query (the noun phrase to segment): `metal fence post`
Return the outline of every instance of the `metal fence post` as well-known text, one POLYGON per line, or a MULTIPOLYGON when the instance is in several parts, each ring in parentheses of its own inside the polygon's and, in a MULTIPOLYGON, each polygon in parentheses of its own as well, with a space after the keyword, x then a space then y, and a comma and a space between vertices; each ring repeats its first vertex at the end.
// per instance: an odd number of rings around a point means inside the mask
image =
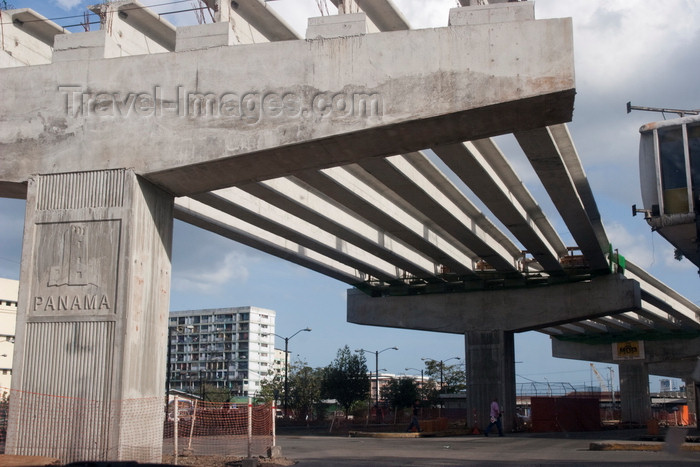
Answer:
POLYGON ((252 399, 248 396, 248 431, 247 454, 247 458, 251 458, 252 431, 252 399))
POLYGON ((174 411, 173 409, 174 417, 174 432, 173 436, 174 446, 174 462, 176 466, 178 463, 178 457, 179 449, 178 445, 179 431, 179 402, 177 394, 174 398, 174 411))

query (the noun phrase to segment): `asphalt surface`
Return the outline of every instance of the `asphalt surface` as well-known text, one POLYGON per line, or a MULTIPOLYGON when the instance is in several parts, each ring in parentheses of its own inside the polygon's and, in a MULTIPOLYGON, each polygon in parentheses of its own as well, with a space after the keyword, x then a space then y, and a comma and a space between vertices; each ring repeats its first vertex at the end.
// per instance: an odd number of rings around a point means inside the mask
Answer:
MULTIPOLYGON (((640 441, 644 438, 645 430, 620 430, 593 433, 519 434, 486 437, 477 435, 463 436, 405 438, 337 437, 305 435, 282 435, 277 437, 277 444, 282 447, 282 456, 295 461, 297 467, 320 466, 364 467, 391 466, 474 466, 479 465, 502 466, 609 466, 631 465, 640 466, 700 466, 700 451, 690 452, 683 450, 681 446, 660 442, 640 441), (619 447, 617 451, 590 451, 591 443, 609 442, 619 447), (624 446, 634 449, 655 448, 659 451, 627 450, 624 446)), ((698 449, 697 443, 691 443, 689 447, 698 449)))

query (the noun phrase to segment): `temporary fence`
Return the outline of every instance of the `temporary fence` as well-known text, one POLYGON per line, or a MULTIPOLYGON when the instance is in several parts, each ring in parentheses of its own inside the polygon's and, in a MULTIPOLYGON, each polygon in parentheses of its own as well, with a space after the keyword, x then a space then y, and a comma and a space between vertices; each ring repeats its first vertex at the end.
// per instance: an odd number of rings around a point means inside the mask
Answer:
POLYGON ((164 432, 164 453, 176 456, 185 455, 220 455, 248 457, 266 455, 268 448, 275 445, 275 425, 274 408, 270 405, 253 405, 250 401, 246 403, 222 403, 176 398, 169 405, 164 432))
POLYGON ((165 398, 157 397, 116 401, 101 401, 26 392, 14 390, 0 400, 0 453, 54 457, 63 462, 121 460, 134 460, 142 462, 152 462, 159 460, 163 454, 177 457, 181 455, 217 455, 246 457, 264 455, 275 442, 274 431, 274 408, 269 405, 218 403, 176 399, 166 407, 165 398), (23 422, 8 425, 9 418, 23 422))

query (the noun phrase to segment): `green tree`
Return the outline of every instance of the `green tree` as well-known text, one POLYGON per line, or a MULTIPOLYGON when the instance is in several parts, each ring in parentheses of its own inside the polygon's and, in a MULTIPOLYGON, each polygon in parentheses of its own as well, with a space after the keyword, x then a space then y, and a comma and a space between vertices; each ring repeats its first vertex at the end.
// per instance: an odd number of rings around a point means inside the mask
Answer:
POLYGON ((347 416, 352 405, 357 401, 365 400, 368 396, 370 385, 366 361, 364 354, 353 354, 347 345, 338 350, 336 358, 330 365, 323 369, 323 374, 321 392, 323 397, 335 399, 344 410, 347 416))
POLYGON ((229 402, 231 397, 230 389, 223 387, 218 387, 214 385, 205 383, 202 392, 204 396, 204 401, 215 402, 229 402))
MULTIPOLYGON (((288 386, 289 390, 288 403, 288 408, 295 414, 297 418, 302 420, 306 418, 306 415, 312 415, 315 407, 319 405, 321 398, 321 392, 322 370, 311 368, 306 362, 298 361, 290 365, 288 372, 288 386)), ((264 380, 261 384, 260 396, 265 402, 269 403, 275 401, 281 402, 284 397, 284 375, 277 375, 273 378, 264 380)))
POLYGON ((289 379, 289 405, 296 415, 297 419, 304 420, 307 415, 314 416, 314 408, 318 406, 321 399, 322 370, 312 368, 304 362, 299 361, 293 366, 293 370, 289 379))
POLYGON ((387 400, 392 407, 401 408, 410 407, 416 399, 420 399, 418 385, 414 379, 405 377, 400 378, 391 378, 382 389, 382 395, 383 399, 387 400))
POLYGON ((261 388, 258 396, 266 403, 272 403, 276 401, 280 401, 282 399, 284 392, 284 375, 276 375, 272 378, 261 380, 261 388))
POLYGON ((437 387, 438 392, 442 394, 451 393, 455 393, 466 389, 466 375, 460 364, 447 364, 438 360, 425 360, 426 369, 425 374, 428 375, 437 387), (442 388, 439 387, 442 380, 442 388))

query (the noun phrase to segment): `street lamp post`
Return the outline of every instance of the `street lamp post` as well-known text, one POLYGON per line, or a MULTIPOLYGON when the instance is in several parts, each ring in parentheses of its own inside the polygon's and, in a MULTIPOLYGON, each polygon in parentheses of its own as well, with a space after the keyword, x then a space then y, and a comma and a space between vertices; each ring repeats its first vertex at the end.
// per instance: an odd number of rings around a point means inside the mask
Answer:
POLYGON ((420 390, 421 400, 423 396, 422 395, 424 387, 424 370, 422 369, 418 370, 417 368, 405 368, 405 371, 411 370, 420 371, 421 375, 421 383, 420 390))
POLYGON ((386 348, 380 351, 370 351, 363 349, 357 349, 356 352, 363 352, 374 353, 375 355, 375 402, 376 418, 379 423, 379 369, 378 360, 379 354, 387 350, 398 350, 398 347, 392 347, 386 348))
POLYGON ((285 355, 284 368, 285 371, 284 376, 284 399, 283 404, 284 416, 287 417, 288 399, 288 344, 289 340, 298 334, 303 331, 310 332, 311 328, 306 327, 297 331, 289 337, 284 337, 274 333, 274 335, 284 340, 285 344, 285 348, 284 351, 285 355))

